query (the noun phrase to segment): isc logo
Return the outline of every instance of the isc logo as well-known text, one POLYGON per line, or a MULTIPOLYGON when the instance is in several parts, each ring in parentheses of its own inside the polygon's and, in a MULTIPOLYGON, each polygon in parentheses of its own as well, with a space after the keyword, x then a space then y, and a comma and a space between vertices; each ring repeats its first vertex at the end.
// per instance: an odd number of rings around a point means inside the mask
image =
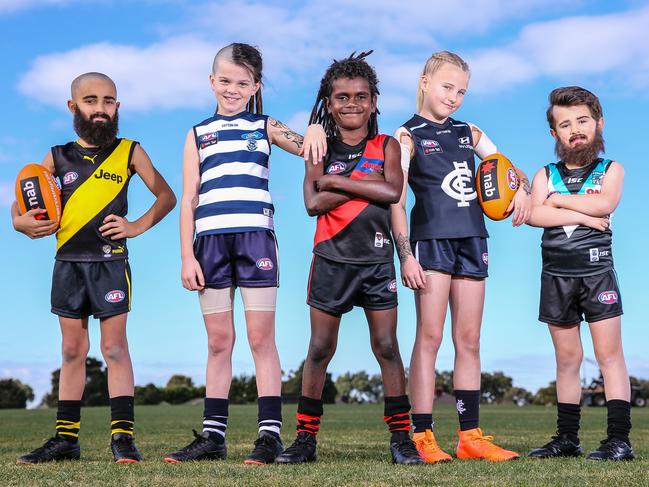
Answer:
POLYGON ((120 290, 113 290, 108 292, 105 296, 105 300, 110 303, 118 303, 124 300, 126 296, 124 292, 120 290))
POLYGON ((272 260, 268 258, 260 258, 256 263, 256 265, 259 269, 264 270, 272 270, 274 267, 272 260))
POLYGON ((616 292, 612 290, 602 292, 598 295, 598 299, 600 303, 607 304, 613 304, 618 302, 618 296, 616 292))

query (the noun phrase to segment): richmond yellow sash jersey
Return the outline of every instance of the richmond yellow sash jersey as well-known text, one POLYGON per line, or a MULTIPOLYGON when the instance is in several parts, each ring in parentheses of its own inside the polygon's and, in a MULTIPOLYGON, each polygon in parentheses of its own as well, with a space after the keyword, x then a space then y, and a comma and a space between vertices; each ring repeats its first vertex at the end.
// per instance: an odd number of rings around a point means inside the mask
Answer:
POLYGON ((106 216, 113 214, 124 217, 127 213, 127 191, 130 178, 129 168, 134 148, 137 142, 126 139, 116 139, 111 145, 101 148, 84 148, 75 141, 51 149, 56 174, 60 181, 63 212, 57 238, 57 246, 56 259, 62 261, 92 262, 127 259, 126 239, 114 240, 102 236, 99 230, 106 216))

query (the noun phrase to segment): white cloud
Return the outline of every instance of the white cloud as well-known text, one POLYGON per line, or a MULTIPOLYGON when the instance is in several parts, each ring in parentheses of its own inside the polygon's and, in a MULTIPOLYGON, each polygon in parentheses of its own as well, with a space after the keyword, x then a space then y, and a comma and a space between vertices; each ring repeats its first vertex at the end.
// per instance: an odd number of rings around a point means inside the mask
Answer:
POLYGON ((10 13, 22 10, 35 9, 33 8, 56 6, 65 6, 79 0, 0 0, 0 14, 10 13))
POLYGON ((15 191, 13 183, 4 181, 0 181, 0 207, 5 208, 11 207, 15 199, 15 191))
POLYGON ((649 6, 626 12, 596 16, 581 16, 530 24, 523 28, 517 39, 506 45, 476 52, 470 59, 473 73, 472 89, 484 92, 491 92, 542 77, 546 77, 566 82, 573 80, 595 79, 605 76, 613 83, 619 83, 624 86, 646 87, 649 83, 649 6))
MULTIPOLYGON (((354 50, 374 48, 376 52, 369 58, 379 73, 382 94, 380 107, 387 111, 406 106, 414 108, 414 93, 421 66, 431 51, 444 47, 444 40, 494 30, 505 24, 541 12, 546 16, 565 7, 558 1, 481 1, 431 4, 425 1, 404 3, 395 8, 394 2, 361 0, 354 5, 362 15, 348 15, 348 3, 341 0, 326 3, 311 1, 295 6, 252 1, 198 4, 189 8, 177 23, 157 28, 163 39, 145 46, 116 44, 108 42, 84 46, 70 51, 41 55, 19 81, 19 92, 43 104, 65 109, 71 80, 80 73, 95 70, 105 72, 116 80, 124 110, 145 111, 200 107, 214 103, 207 81, 213 55, 218 48, 236 39, 258 45, 262 48, 267 89, 270 93, 312 86, 333 58, 339 58, 354 50), (239 15, 230 15, 215 28, 215 19, 235 10, 239 15)), ((641 8, 623 13, 586 17, 569 17, 558 20, 532 23, 522 29, 516 39, 502 46, 489 47, 468 53, 473 73, 472 90, 491 93, 545 76, 562 79, 576 75, 613 75, 641 86, 649 84, 649 44, 648 40, 649 8, 641 8)))

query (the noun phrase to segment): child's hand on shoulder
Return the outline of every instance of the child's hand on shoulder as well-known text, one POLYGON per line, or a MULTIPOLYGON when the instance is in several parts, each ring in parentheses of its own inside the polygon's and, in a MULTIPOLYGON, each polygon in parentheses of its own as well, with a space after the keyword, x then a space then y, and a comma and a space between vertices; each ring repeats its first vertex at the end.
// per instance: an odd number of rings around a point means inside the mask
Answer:
POLYGON ((59 221, 43 220, 36 219, 36 216, 47 212, 43 209, 36 208, 28 211, 24 214, 13 217, 13 225, 15 230, 26 235, 27 236, 32 239, 41 238, 55 233, 59 225, 59 221))
POLYGON ((321 124, 310 124, 307 128, 304 138, 303 145, 300 154, 306 162, 310 161, 315 165, 322 162, 327 150, 327 144, 326 135, 321 124))

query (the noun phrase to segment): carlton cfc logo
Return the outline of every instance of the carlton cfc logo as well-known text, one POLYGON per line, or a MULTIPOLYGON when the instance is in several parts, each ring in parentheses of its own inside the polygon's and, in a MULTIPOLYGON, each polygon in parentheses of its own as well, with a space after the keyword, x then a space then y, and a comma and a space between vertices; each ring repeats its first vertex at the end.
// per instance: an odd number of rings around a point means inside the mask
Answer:
POLYGON ((259 269, 264 270, 272 270, 274 267, 272 260, 268 258, 260 258, 256 263, 256 265, 259 269))
POLYGON ((395 279, 394 279, 392 280, 391 280, 387 287, 388 291, 394 293, 398 292, 397 291, 397 284, 395 279))
POLYGON ((123 291, 119 290, 112 290, 105 295, 105 300, 110 303, 118 303, 124 300, 126 296, 126 295, 123 291))
POLYGON ((604 304, 613 304, 618 302, 618 295, 616 291, 610 290, 609 291, 605 291, 600 293, 598 296, 598 301, 604 304))

